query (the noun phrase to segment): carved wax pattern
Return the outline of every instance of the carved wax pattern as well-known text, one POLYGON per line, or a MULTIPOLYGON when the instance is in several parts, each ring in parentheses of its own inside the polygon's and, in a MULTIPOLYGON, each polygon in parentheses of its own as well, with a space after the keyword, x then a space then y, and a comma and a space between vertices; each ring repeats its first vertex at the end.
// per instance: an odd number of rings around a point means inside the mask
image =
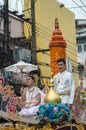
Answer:
POLYGON ((65 60, 66 55, 65 48, 64 47, 60 47, 56 46, 58 47, 54 46, 56 47, 51 47, 50 51, 50 55, 51 59, 50 58, 51 66, 53 74, 54 75, 58 73, 58 70, 56 61, 60 58, 64 58, 65 60))
POLYGON ((50 50, 50 58, 51 68, 53 75, 57 74, 58 72, 58 70, 56 64, 56 60, 60 59, 58 58, 62 58, 66 59, 66 53, 65 49, 66 47, 66 43, 63 36, 62 37, 62 32, 60 31, 59 26, 58 18, 55 18, 55 30, 54 30, 52 35, 53 35, 49 44, 50 50))

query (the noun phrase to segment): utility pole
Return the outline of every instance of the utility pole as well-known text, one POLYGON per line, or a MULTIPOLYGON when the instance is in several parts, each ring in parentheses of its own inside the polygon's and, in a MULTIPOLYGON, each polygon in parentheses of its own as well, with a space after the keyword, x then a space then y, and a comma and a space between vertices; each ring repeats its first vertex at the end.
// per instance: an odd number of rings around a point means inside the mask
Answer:
POLYGON ((4 51, 3 64, 5 64, 9 65, 9 56, 10 52, 9 45, 9 20, 8 7, 8 0, 4 0, 4 5, 3 9, 4 17, 4 36, 3 45, 4 51))
POLYGON ((36 39, 35 26, 35 4, 34 0, 31 0, 31 16, 32 30, 32 63, 35 64, 37 63, 36 52, 36 39))
POLYGON ((32 41, 31 39, 32 45, 31 53, 32 59, 31 60, 33 64, 36 64, 37 63, 36 52, 36 40, 35 25, 35 0, 31 0, 31 18, 26 19, 13 12, 8 9, 8 0, 4 0, 3 14, 4 22, 4 36, 3 45, 4 51, 3 64, 5 64, 9 65, 10 61, 9 55, 10 55, 9 39, 10 38, 9 33, 9 14, 11 14, 15 16, 28 23, 32 25, 31 26, 32 30, 31 29, 32 33, 32 41))

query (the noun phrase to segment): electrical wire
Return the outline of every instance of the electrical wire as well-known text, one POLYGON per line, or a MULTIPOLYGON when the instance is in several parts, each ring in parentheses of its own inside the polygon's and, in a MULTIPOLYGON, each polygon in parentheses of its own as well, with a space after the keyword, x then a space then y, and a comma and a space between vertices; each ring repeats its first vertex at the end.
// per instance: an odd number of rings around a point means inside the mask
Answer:
POLYGON ((82 19, 80 18, 85 19, 86 15, 86 9, 85 11, 86 7, 86 6, 82 0, 69 0, 71 1, 65 0, 56 0, 58 1, 65 5, 65 7, 69 9, 70 10, 75 13, 76 20, 77 19, 82 19), (75 8, 75 9, 74 10, 74 8, 75 8), (77 8, 77 9, 76 10, 76 8, 77 8), (79 14, 80 14, 80 15, 79 16, 79 14))
MULTIPOLYGON (((49 33, 46 38, 45 34, 45 30, 43 34, 43 29, 40 33, 40 29, 39 28, 39 32, 36 31, 36 35, 37 33, 39 37, 40 35, 43 39, 48 41, 50 38, 50 36, 48 39, 48 35, 50 35, 49 33), (41 34, 41 32, 42 32, 42 33, 41 34)), ((66 49, 69 49, 70 52, 76 56, 76 55, 75 51, 76 52, 75 48, 71 45, 68 44, 68 48, 66 49)), ((84 60, 85 57, 80 56, 80 58, 84 60)), ((73 43, 68 40, 66 40, 72 44, 75 44, 73 43)), ((47 35, 47 30, 46 33, 47 35)))
MULTIPOLYGON (((67 48, 67 52, 68 51, 75 56, 76 56, 76 54, 74 50, 71 50, 71 46, 70 48, 67 48)), ((84 60, 84 58, 80 56, 81 60, 83 58, 84 60)), ((40 35, 39 34, 39 36, 40 36, 40 35)), ((45 38, 44 37, 44 39, 45 39, 45 38)))
POLYGON ((86 6, 79 6, 77 7, 68 7, 68 9, 78 8, 82 8, 86 7, 86 6))
MULTIPOLYGON (((72 1, 79 7, 79 4, 73 0, 72 1)), ((86 12, 83 8, 80 8, 85 14, 86 12)))
MULTIPOLYGON (((45 26, 41 25, 42 28, 42 26, 47 29, 46 30, 46 31, 40 29, 39 26, 36 26, 36 33, 39 37, 39 35, 45 40, 49 41, 51 36, 49 35, 51 34, 46 32, 50 30, 46 28, 45 26), (46 34, 46 35, 45 36, 45 34, 46 34)), ((68 45, 71 46, 66 49, 69 49, 68 51, 74 55, 75 55, 77 54, 73 52, 76 52, 74 51, 75 47, 74 50, 72 47, 73 51, 72 49, 70 52, 70 48, 73 46, 68 45)), ((72 0, 72 1, 73 1, 74 0, 72 0)), ((36 23, 36 25, 37 25, 37 24, 36 23)), ((29 29, 28 28, 28 30, 29 30, 29 29)), ((51 32, 52 31, 50 31, 50 32, 51 32)), ((75 61, 74 60, 74 62, 75 62, 75 61)))
MULTIPOLYGON (((37 30, 41 30, 41 32, 36 31, 36 35, 37 33, 39 37, 39 35, 43 37, 42 38, 45 40, 46 38, 46 40, 50 40, 50 34, 47 33, 47 29, 49 31, 51 31, 44 26, 42 27, 46 29, 46 31, 42 30, 38 27, 36 25, 37 29, 37 30), (48 35, 45 35, 46 34, 48 35), (46 37, 45 38, 45 36, 46 36, 46 37)), ((75 47, 73 50, 74 52, 75 47)), ((41 24, 41 26, 42 26, 42 25, 41 24)), ((27 25, 27 27, 28 27, 28 26, 27 25)), ((29 29, 28 28, 28 30, 29 30, 29 29)), ((30 31, 29 32, 30 34, 30 31)), ((72 53, 73 55, 73 52, 72 53)))
POLYGON ((82 0, 79 1, 83 4, 82 5, 86 7, 86 6, 82 0))

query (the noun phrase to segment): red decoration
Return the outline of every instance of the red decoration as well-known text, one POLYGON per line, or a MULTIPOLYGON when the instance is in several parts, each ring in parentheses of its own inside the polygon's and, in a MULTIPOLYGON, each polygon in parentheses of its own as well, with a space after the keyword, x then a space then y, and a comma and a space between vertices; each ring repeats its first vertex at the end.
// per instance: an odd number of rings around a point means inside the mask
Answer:
POLYGON ((17 103, 17 99, 15 94, 13 90, 10 94, 10 98, 8 104, 7 103, 7 108, 9 112, 16 113, 17 112, 16 107, 17 103))
POLYGON ((2 77, 0 77, 0 86, 3 86, 4 84, 4 78, 2 77))

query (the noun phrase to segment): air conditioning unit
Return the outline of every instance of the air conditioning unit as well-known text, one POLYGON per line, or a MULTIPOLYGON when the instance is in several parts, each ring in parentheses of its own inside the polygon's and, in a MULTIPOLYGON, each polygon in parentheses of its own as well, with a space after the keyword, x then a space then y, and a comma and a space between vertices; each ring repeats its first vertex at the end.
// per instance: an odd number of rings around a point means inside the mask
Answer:
POLYGON ((16 63, 17 62, 20 60, 22 60, 26 62, 31 62, 31 51, 23 48, 15 48, 13 51, 13 59, 16 63))

